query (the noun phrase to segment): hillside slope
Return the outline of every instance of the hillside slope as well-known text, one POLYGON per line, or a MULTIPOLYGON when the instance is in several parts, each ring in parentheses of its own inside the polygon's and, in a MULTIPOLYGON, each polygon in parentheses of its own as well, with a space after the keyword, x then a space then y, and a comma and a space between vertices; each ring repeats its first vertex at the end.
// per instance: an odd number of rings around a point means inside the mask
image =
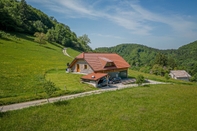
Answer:
POLYGON ((12 32, 19 33, 17 32, 24 33, 28 33, 28 34, 33 36, 33 35, 41 33, 47 36, 48 41, 53 42, 55 42, 59 44, 67 47, 71 47, 76 49, 86 51, 90 51, 92 50, 88 44, 90 42, 86 41, 90 39, 88 37, 87 35, 77 36, 77 34, 71 30, 69 26, 59 22, 52 16, 49 16, 40 10, 35 8, 30 5, 27 4, 25 0, 1 0, 0 3, 0 30, 3 30, 7 32, 12 32))
MULTIPOLYGON (((45 95, 43 88, 43 82, 45 79, 45 75, 47 71, 52 70, 63 70, 65 74, 65 68, 67 68, 66 64, 71 62, 72 58, 65 56, 62 52, 63 47, 58 44, 52 43, 54 44, 49 43, 45 45, 41 45, 32 41, 32 37, 25 35, 19 34, 20 37, 15 36, 11 36, 4 38, 0 38, 0 57, 1 55, 0 64, 0 84, 1 82, 0 89, 0 104, 13 101, 17 102, 18 101, 26 101, 30 99, 34 99, 43 98, 45 95)), ((70 48, 68 48, 69 52, 74 56, 80 53, 70 48)))

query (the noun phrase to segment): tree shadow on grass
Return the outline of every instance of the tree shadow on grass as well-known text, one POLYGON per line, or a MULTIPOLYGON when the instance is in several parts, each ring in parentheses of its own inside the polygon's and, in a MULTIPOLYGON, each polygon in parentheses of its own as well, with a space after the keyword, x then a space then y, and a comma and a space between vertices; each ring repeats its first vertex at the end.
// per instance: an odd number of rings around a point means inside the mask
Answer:
POLYGON ((43 47, 49 49, 54 50, 56 49, 50 48, 52 47, 43 46, 43 47))
POLYGON ((63 49, 63 47, 59 44, 52 42, 49 43, 59 48, 63 49))
POLYGON ((8 112, 0 112, 0 118, 2 118, 8 115, 8 112))
POLYGON ((148 83, 147 85, 143 85, 143 87, 150 87, 150 85, 148 83))
POLYGON ((12 40, 4 37, 0 37, 0 39, 2 39, 8 41, 12 41, 12 40))
POLYGON ((17 35, 16 33, 17 37, 22 38, 27 40, 32 41, 34 42, 34 38, 30 37, 29 36, 25 34, 17 33, 17 35))
POLYGON ((48 49, 53 50, 57 50, 50 47, 40 44, 38 46, 48 49))
POLYGON ((53 104, 56 106, 64 106, 69 104, 69 102, 65 100, 63 101, 58 101, 53 104))

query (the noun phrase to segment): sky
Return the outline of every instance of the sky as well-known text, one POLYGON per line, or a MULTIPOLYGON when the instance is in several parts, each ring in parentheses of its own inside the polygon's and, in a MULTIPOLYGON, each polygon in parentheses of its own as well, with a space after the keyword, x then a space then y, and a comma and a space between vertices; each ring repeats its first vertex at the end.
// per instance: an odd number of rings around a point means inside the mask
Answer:
POLYGON ((100 47, 110 47, 115 46, 119 44, 126 43, 134 43, 148 46, 149 47, 160 49, 176 49, 184 45, 197 40, 197 0, 26 0, 27 3, 36 8, 42 11, 48 15, 55 17, 57 21, 69 26, 71 30, 77 34, 77 36, 81 36, 87 34, 92 43, 88 44, 94 49, 100 47))

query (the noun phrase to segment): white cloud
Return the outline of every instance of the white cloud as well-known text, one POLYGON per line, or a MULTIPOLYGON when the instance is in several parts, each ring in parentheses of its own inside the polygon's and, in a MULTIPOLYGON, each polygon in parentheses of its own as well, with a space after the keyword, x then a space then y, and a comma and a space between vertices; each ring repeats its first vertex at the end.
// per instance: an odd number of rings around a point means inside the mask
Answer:
MULTIPOLYGON (((171 28, 176 35, 180 35, 184 37, 189 37, 197 35, 196 31, 196 23, 188 19, 184 16, 179 15, 175 14, 171 14, 165 15, 161 13, 156 12, 152 12, 140 6, 140 1, 133 1, 131 2, 126 0, 120 1, 114 0, 113 2, 112 0, 110 4, 103 4, 103 2, 108 2, 110 1, 100 0, 95 2, 94 0, 90 0, 86 1, 82 0, 50 0, 52 1, 44 0, 30 0, 32 1, 41 3, 46 6, 50 9, 54 11, 66 14, 67 17, 75 18, 80 17, 91 18, 89 19, 96 18, 104 18, 118 25, 123 27, 133 33, 141 35, 152 35, 152 31, 156 28, 158 28, 153 24, 164 24, 169 27, 171 28), (187 32, 186 34, 184 33, 187 32)), ((173 32, 169 31, 168 35, 173 32)))
POLYGON ((91 35, 96 35, 97 36, 109 38, 120 39, 125 39, 122 37, 113 35, 109 35, 97 34, 93 34, 91 35))

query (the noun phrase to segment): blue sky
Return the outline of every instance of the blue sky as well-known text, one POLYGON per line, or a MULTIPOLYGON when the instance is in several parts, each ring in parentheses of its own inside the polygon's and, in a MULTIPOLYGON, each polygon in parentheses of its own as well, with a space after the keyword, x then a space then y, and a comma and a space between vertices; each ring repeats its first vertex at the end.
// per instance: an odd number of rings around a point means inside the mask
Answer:
POLYGON ((39 9, 48 15, 55 17, 58 21, 67 25, 79 36, 87 34, 91 41, 90 45, 93 49, 99 47, 108 47, 115 46, 122 43, 135 43, 144 45, 155 48, 162 49, 176 49, 181 46, 197 40, 197 0, 26 0, 27 3, 36 8, 39 9))

